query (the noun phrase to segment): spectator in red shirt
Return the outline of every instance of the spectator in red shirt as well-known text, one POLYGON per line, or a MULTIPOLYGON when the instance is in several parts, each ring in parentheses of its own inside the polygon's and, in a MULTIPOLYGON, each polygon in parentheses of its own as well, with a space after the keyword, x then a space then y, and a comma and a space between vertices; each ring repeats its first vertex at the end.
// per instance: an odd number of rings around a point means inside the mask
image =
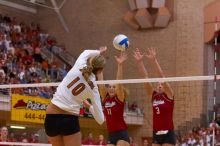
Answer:
POLYGON ((87 139, 83 140, 82 144, 83 143, 85 145, 95 145, 95 141, 94 141, 92 132, 89 132, 88 137, 87 139))
MULTIPOLYGON (((23 138, 21 142, 26 143, 28 143, 28 141, 25 137, 24 140, 23 138)), ((24 146, 28 146, 26 145, 21 145, 24 146)))
POLYGON ((38 137, 39 139, 39 134, 31 134, 31 137, 29 141, 31 143, 39 143, 38 137))
POLYGON ((103 146, 107 144, 105 140, 103 135, 101 133, 99 136, 99 139, 97 143, 96 144, 96 145, 103 146))
POLYGON ((10 142, 17 142, 17 138, 16 140, 15 135, 13 132, 11 132, 8 139, 10 142))
POLYGON ((136 112, 138 107, 137 102, 135 101, 131 104, 130 109, 132 112, 136 112))
POLYGON ((137 146, 137 145, 134 141, 132 137, 128 137, 130 138, 130 146, 137 146))

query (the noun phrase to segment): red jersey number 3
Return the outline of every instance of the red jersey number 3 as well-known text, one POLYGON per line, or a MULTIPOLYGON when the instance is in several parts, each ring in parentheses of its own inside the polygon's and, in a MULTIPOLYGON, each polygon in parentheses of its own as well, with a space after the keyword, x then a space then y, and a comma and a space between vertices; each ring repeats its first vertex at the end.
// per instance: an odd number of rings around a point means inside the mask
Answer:
POLYGON ((156 111, 156 114, 160 114, 160 110, 159 107, 155 107, 156 111))

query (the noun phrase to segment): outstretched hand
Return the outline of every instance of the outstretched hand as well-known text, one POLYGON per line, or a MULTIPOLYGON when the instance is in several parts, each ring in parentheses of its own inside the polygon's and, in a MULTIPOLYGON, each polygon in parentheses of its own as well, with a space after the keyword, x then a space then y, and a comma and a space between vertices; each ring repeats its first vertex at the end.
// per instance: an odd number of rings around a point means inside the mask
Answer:
POLYGON ((118 64, 122 64, 126 59, 127 61, 127 54, 123 52, 120 52, 122 53, 118 56, 115 56, 115 58, 118 64))
POLYGON ((133 53, 135 54, 133 55, 137 62, 138 61, 142 61, 142 60, 144 56, 143 53, 142 55, 140 51, 137 47, 133 53))
POLYGON ((103 46, 99 48, 101 56, 102 55, 107 51, 107 46, 103 46))
POLYGON ((149 59, 156 59, 156 52, 155 48, 148 48, 145 54, 144 55, 149 59))

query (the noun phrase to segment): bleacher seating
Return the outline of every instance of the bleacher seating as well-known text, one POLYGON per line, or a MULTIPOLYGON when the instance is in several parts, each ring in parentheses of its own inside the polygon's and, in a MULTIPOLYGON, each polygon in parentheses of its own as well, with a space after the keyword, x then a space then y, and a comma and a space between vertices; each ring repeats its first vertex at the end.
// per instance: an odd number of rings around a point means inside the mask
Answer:
MULTIPOLYGON (((56 39, 48 34, 42 31, 40 25, 35 23, 27 24, 23 22, 18 22, 15 17, 11 18, 7 16, 2 16, 1 14, 0 19, 0 80, 0 84, 20 84, 46 82, 56 82, 61 80, 66 74, 70 66, 74 63, 75 59, 65 50, 65 47, 58 45, 56 39)), ((52 98, 51 94, 54 90, 49 91, 45 88, 35 88, 30 89, 28 88, 26 89, 13 89, 11 93, 22 93, 30 95, 38 95, 42 96, 46 98, 52 98)), ((0 92, 2 94, 9 94, 9 90, 3 89, 0 92)))

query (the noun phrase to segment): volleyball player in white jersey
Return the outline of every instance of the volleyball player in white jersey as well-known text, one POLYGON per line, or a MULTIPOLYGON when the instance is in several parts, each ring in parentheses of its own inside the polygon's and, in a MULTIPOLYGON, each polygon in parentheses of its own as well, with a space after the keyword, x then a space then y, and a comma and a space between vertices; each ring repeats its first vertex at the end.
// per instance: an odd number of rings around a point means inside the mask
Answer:
POLYGON ((103 70, 105 63, 105 59, 102 55, 107 49, 107 47, 100 47, 100 50, 85 50, 78 58, 75 64, 62 81, 57 88, 52 100, 47 109, 46 113, 46 117, 44 125, 45 125, 45 130, 52 145, 53 146, 81 146, 81 138, 79 122, 78 118, 80 107, 87 98, 91 99, 92 104, 89 108, 96 121, 101 125, 104 121, 104 117, 101 104, 99 91, 97 86, 94 82, 98 76, 103 70))

